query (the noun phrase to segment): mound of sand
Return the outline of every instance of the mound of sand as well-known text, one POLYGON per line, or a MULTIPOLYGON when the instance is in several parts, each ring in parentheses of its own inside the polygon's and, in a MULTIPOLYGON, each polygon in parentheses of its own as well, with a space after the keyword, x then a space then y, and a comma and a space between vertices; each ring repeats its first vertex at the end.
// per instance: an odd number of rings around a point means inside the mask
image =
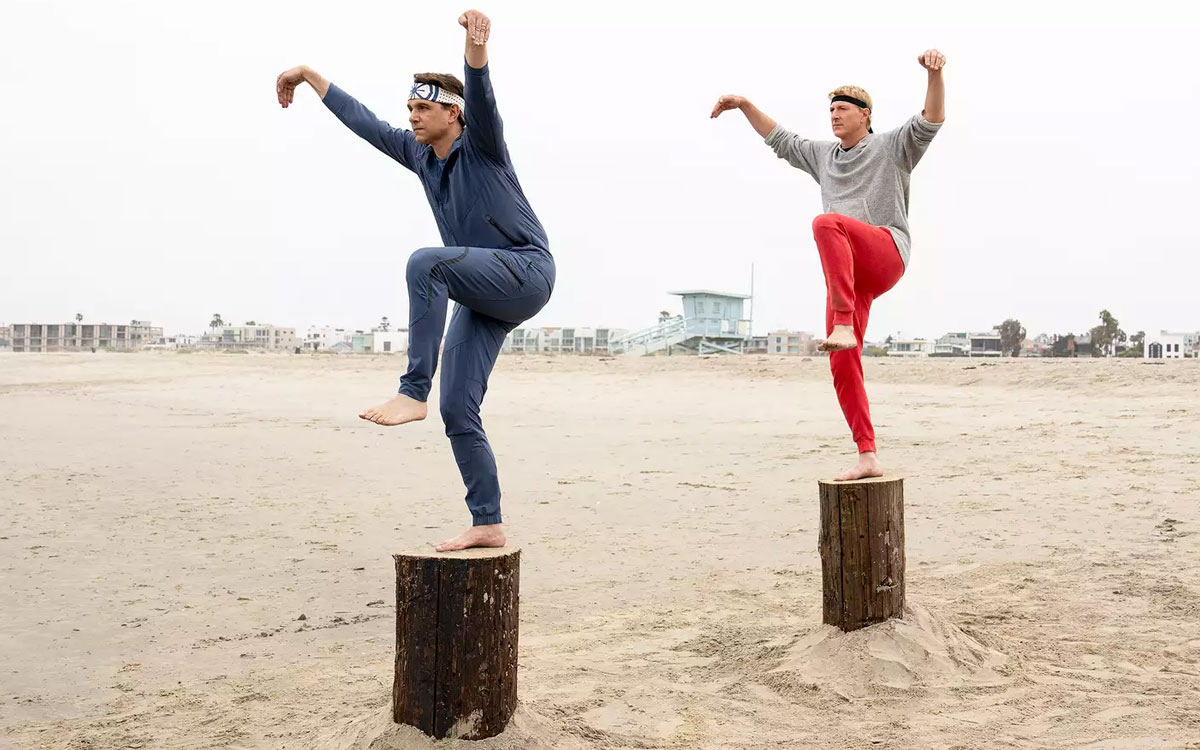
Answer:
POLYGON ((578 738, 563 732, 551 721, 523 705, 519 705, 505 731, 496 737, 477 741, 447 739, 437 741, 413 727, 393 723, 389 704, 370 714, 344 722, 336 729, 323 735, 313 746, 317 750, 434 750, 460 746, 480 750, 586 750, 587 746, 578 738))
POLYGON ((918 606, 906 607, 904 617, 845 634, 834 626, 826 625, 806 635, 793 644, 779 665, 768 674, 768 682, 774 688, 786 693, 817 687, 851 697, 862 697, 882 689, 898 689, 999 686, 1009 683, 1011 668, 1005 655, 981 643, 951 623, 918 606))

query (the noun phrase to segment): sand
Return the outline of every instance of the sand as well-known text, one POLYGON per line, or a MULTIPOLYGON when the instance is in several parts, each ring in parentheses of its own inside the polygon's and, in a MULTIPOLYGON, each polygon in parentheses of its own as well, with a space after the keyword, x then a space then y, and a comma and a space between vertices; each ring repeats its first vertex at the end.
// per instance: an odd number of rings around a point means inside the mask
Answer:
POLYGON ((162 354, 0 355, 0 747, 93 750, 104 748, 530 749, 617 748, 1200 748, 1200 362, 869 359, 867 371, 885 467, 905 477, 909 609, 904 619, 846 635, 821 624, 816 482, 846 467, 852 450, 822 359, 504 357, 494 376, 484 414, 500 460, 508 536, 522 551, 520 705, 508 732, 490 740, 433 742, 388 720, 395 618, 392 554, 452 536, 467 524, 462 488, 436 411, 426 423, 386 429, 357 420, 356 411, 389 395, 404 360, 368 357, 162 354))

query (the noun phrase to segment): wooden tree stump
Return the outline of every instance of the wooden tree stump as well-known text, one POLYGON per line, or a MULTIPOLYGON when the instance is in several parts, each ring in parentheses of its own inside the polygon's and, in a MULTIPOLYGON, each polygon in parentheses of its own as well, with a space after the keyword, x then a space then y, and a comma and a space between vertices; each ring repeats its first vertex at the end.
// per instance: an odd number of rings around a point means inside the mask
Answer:
POLYGON ((820 498, 820 528, 819 545, 823 577, 823 622, 849 632, 902 615, 905 601, 905 553, 903 507, 903 479, 874 478, 847 482, 819 482, 820 498))
POLYGON ((393 721, 410 725, 436 738, 484 739, 503 732, 516 707, 517 695, 520 549, 507 547, 447 553, 428 551, 394 555, 396 566, 396 652, 393 691, 393 721))

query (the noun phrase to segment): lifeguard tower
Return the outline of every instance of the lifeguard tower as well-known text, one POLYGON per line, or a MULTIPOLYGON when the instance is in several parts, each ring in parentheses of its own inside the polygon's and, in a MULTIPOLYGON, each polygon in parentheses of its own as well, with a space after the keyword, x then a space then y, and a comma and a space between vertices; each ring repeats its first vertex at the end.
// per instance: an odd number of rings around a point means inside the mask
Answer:
POLYGON ((747 347, 750 335, 750 322, 743 314, 745 300, 752 298, 748 295, 719 292, 708 290, 687 290, 669 292, 682 297, 683 313, 660 321, 658 325, 627 334, 610 342, 610 352, 640 356, 659 353, 728 354, 743 354, 747 347))

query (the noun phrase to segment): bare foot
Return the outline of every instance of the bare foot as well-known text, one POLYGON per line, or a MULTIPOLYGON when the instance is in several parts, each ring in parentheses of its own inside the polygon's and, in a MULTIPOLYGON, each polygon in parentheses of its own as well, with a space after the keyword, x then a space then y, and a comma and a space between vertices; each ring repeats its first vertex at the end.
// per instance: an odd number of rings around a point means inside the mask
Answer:
POLYGON ((415 421, 420 421, 426 419, 428 408, 427 403, 415 400, 403 394, 399 394, 386 403, 365 410, 359 414, 360 418, 385 426, 393 426, 415 421))
POLYGON ((853 480, 871 477, 883 477, 883 472, 882 467, 875 452, 865 452, 859 454, 859 459, 855 466, 848 471, 837 477, 834 481, 840 481, 853 480))
POLYGON ((456 551, 474 547, 503 547, 506 543, 506 538, 502 528, 502 524, 475 526, 455 538, 446 540, 435 546, 438 552, 456 551))
POLYGON ((832 332, 827 339, 818 345, 818 350, 830 352, 854 349, 858 347, 858 342, 853 330, 852 326, 844 325, 835 325, 832 332))

